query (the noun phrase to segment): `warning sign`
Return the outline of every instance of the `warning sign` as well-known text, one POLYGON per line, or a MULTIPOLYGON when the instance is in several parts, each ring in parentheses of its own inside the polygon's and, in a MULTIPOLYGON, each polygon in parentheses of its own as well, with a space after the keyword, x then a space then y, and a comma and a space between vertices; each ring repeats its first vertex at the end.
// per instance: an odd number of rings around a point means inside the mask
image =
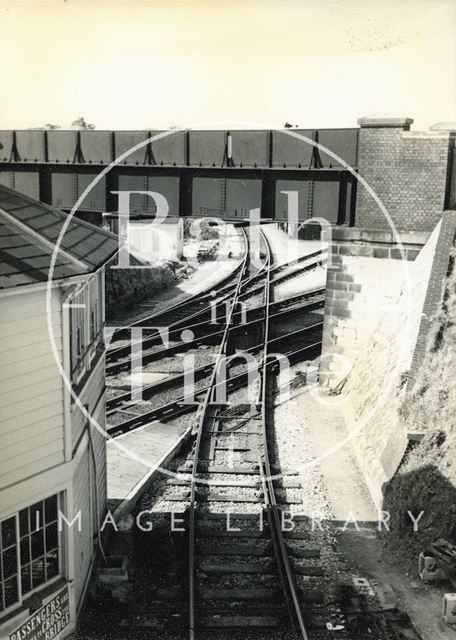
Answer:
POLYGON ((70 622, 70 614, 68 589, 66 586, 62 591, 46 604, 37 611, 24 623, 10 635, 10 640, 53 640, 70 622))

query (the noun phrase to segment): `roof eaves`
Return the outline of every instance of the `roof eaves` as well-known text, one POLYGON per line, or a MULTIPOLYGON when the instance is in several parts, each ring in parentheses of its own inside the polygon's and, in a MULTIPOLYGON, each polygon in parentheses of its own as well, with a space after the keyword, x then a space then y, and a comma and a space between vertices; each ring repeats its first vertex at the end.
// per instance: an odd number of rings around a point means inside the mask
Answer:
MULTIPOLYGON (((26 234, 33 239, 48 248, 51 252, 51 254, 56 250, 56 246, 52 242, 24 223, 16 219, 14 216, 7 212, 2 208, 0 208, 0 215, 4 217, 10 224, 15 226, 22 233, 26 234)), ((84 273, 92 270, 91 265, 84 262, 70 253, 59 247, 57 251, 59 255, 63 257, 74 265, 76 268, 84 273)))

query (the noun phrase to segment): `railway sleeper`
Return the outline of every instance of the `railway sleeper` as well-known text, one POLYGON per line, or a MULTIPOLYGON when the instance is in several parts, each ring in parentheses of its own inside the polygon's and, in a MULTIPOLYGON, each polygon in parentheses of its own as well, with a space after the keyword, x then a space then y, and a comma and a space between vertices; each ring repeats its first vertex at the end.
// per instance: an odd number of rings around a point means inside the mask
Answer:
MULTIPOLYGON (((214 494, 212 495, 204 495, 200 496, 201 502, 205 501, 207 502, 230 503, 262 503, 264 499, 263 495, 251 496, 245 496, 233 494, 234 495, 224 495, 214 494)), ((301 499, 299 498, 282 497, 278 495, 276 500, 279 505, 301 504, 301 499)))
MULTIPOLYGON (((201 486, 217 487, 252 488, 261 488, 261 479, 239 479, 219 480, 217 478, 205 478, 199 477, 196 483, 205 483, 201 486)), ((302 486, 300 482, 291 479, 273 478, 273 483, 282 483, 282 489, 300 489, 302 486)), ((168 480, 166 484, 170 486, 189 486, 191 483, 191 477, 187 478, 178 478, 168 480)))
MULTIPOLYGON (((228 466, 211 464, 211 461, 204 462, 200 460, 198 462, 198 470, 200 473, 223 474, 239 474, 252 475, 259 476, 258 464, 254 464, 239 466, 234 466, 232 467, 228 466)), ((179 468, 180 471, 183 468, 179 468)))
POLYGON ((205 513, 199 520, 200 524, 202 521, 202 519, 207 520, 217 521, 223 524, 227 522, 227 518, 229 517, 230 522, 244 521, 253 521, 258 522, 259 517, 259 513, 241 513, 243 512, 236 513, 230 512, 228 513, 205 513))
POLYGON ((223 503, 259 503, 263 502, 263 496, 261 495, 244 496, 233 493, 232 495, 222 495, 218 494, 208 495, 200 495, 200 502, 223 503))
POLYGON ((226 629, 231 628, 276 628, 283 622, 279 616, 263 615, 258 615, 254 616, 250 615, 229 615, 215 614, 211 616, 204 616, 200 618, 198 623, 200 627, 207 628, 222 628, 226 629))
POLYGON ((302 549, 298 547, 295 548, 287 543, 287 547, 289 554, 292 558, 304 558, 306 559, 315 558, 317 559, 321 557, 321 553, 319 549, 302 549))
MULTIPOLYGON (((253 488, 258 489, 261 485, 261 480, 218 480, 214 479, 206 480, 202 478, 198 478, 198 483, 204 482, 204 484, 210 487, 224 487, 253 488)), ((191 482, 191 478, 185 479, 176 478, 178 479, 169 479, 166 484, 172 486, 188 486, 191 482)))
POLYGON ((218 543, 212 543, 205 541, 202 543, 197 543, 198 556, 215 556, 219 555, 223 557, 230 556, 270 557, 272 550, 272 543, 267 545, 265 548, 259 548, 257 540, 253 540, 252 545, 246 546, 240 546, 239 544, 227 543, 222 544, 218 543))
POLYGON ((263 563, 241 563, 237 562, 225 563, 219 563, 199 562, 198 567, 204 574, 209 575, 240 574, 260 574, 271 575, 271 570, 275 570, 275 562, 271 559, 267 564, 263 563))
MULTIPOLYGON (((208 575, 239 574, 256 574, 271 575, 271 570, 275 570, 276 564, 272 558, 267 564, 258 562, 244 563, 235 562, 227 563, 208 563, 210 562, 199 563, 199 569, 204 573, 208 575)), ((294 574, 312 577, 320 577, 325 575, 321 566, 303 565, 294 562, 292 563, 294 574)))
POLYGON ((221 531, 218 529, 207 529, 203 530, 199 530, 198 535, 201 542, 203 538, 215 538, 218 540, 222 540, 225 538, 230 538, 259 539, 264 537, 266 533, 259 529, 249 530, 237 530, 221 531))
POLYGON ((250 601, 269 602, 273 601, 280 596, 280 591, 275 588, 258 588, 254 587, 238 589, 234 588, 225 588, 201 587, 200 592, 202 600, 214 600, 237 601, 250 601))

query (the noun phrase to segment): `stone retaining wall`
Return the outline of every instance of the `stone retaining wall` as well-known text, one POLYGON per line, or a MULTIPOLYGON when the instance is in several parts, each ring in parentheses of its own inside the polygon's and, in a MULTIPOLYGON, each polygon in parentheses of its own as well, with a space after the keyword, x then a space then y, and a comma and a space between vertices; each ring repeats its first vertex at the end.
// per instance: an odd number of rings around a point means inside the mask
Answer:
POLYGON ((339 396, 348 430, 353 437, 353 445, 365 480, 375 502, 381 505, 383 484, 392 477, 399 464, 407 445, 407 433, 398 418, 398 401, 411 364, 436 246, 441 232, 440 222, 431 234, 404 236, 403 253, 407 259, 399 260, 400 248, 387 233, 363 230, 337 230, 333 248, 333 268, 328 270, 322 357, 320 372, 320 383, 339 396))

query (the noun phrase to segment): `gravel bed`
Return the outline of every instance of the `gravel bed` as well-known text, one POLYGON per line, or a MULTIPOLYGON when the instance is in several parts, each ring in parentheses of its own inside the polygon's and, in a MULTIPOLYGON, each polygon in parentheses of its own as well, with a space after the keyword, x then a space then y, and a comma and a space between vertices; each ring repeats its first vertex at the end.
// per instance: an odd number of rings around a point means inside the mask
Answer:
POLYGON ((201 484, 198 489, 200 495, 207 495, 212 496, 216 495, 232 497, 243 497, 248 498, 253 500, 258 495, 258 491, 256 488, 236 487, 220 487, 201 484))
POLYGON ((261 502, 253 503, 248 503, 226 502, 221 503, 213 502, 202 504, 201 513, 231 513, 260 514, 262 510, 263 506, 261 502))
MULTIPOLYGON (((226 517, 201 519, 199 522, 199 527, 201 531, 219 531, 222 533, 226 531, 227 520, 229 514, 229 520, 232 526, 235 526, 246 531, 255 531, 259 529, 261 525, 261 521, 260 517, 256 518, 248 517, 249 518, 242 517, 243 514, 236 509, 233 509, 227 513, 226 517)), ((236 540, 236 545, 238 544, 238 540, 236 540)))
POLYGON ((218 576, 206 575, 203 571, 199 570, 197 572, 199 578, 204 580, 203 585, 207 588, 213 588, 242 589, 269 588, 273 588, 277 586, 277 577, 273 574, 235 574, 222 574, 218 576))
POLYGON ((232 467, 241 466, 244 462, 245 456, 242 452, 232 451, 234 452, 227 451, 223 451, 217 450, 215 453, 213 463, 217 465, 232 467))
POLYGON ((151 509, 152 512, 160 512, 171 513, 169 512, 180 513, 186 511, 189 506, 189 500, 188 498, 181 501, 169 501, 165 499, 161 499, 152 506, 151 509))
POLYGON ((240 482, 249 481, 254 481, 256 482, 260 480, 260 474, 256 475, 234 474, 227 474, 219 473, 215 474, 205 473, 200 473, 199 478, 203 480, 223 481, 235 483, 240 482))
POLYGON ((221 431, 217 438, 217 446, 225 446, 237 448, 242 447, 248 447, 248 435, 243 433, 238 433, 234 430, 229 431, 221 431))
MULTIPOLYGON (((125 407, 126 411, 136 415, 141 415, 153 410, 155 408, 175 401, 182 397, 184 393, 184 388, 180 386, 175 388, 165 390, 155 394, 152 398, 139 404, 130 404, 125 407)), ((117 426, 131 417, 130 415, 118 413, 112 413, 108 418, 109 427, 117 426)), ((117 378, 118 388, 108 388, 107 398, 111 399, 124 393, 130 390, 130 386, 120 386, 121 380, 117 378)), ((208 385, 209 378, 210 374, 199 380, 195 381, 194 386, 195 391, 202 389, 208 385)), ((234 376, 244 372, 247 367, 244 363, 230 368, 230 375, 234 376)), ((208 363, 213 363, 213 355, 208 353, 208 363)), ((240 436, 237 435, 236 444, 244 446, 245 442, 241 444, 239 441, 240 436)), ((237 421, 230 421, 235 425, 237 421)), ((144 371, 149 370, 145 367, 144 371)), ((125 375, 123 381, 125 384, 125 375)), ((200 364, 196 366, 204 366, 200 364)), ((194 415, 193 411, 190 415, 194 415)))
MULTIPOLYGON (((218 345, 202 345, 197 348, 188 349, 185 344, 180 341, 170 341, 168 346, 182 345, 182 351, 171 355, 164 354, 161 358, 145 365, 143 369, 145 371, 154 371, 156 366, 161 366, 162 362, 169 359, 173 365, 176 360, 178 362, 183 361, 181 356, 192 354, 195 358, 195 367, 207 364, 207 352, 209 355, 218 353, 218 345), (200 358, 203 358, 202 362, 200 362, 200 358)), ((143 357, 161 351, 164 347, 161 345, 157 345, 143 350, 143 357)), ((115 362, 127 362, 130 356, 128 355, 115 362)), ((130 371, 128 371, 122 375, 129 375, 130 371)), ((179 365, 178 370, 182 368, 179 365)))
MULTIPOLYGON (((296 409, 296 402, 286 402, 275 408, 275 443, 273 447, 273 455, 279 455, 283 467, 298 471, 301 488, 292 490, 294 496, 299 495, 301 501, 300 505, 288 505, 287 512, 304 517, 294 521, 294 531, 308 531, 310 537, 305 540, 290 540, 290 545, 295 549, 320 549, 321 558, 315 564, 324 568, 325 576, 308 578, 300 575, 298 580, 306 584, 310 581, 315 582, 323 589, 327 601, 334 597, 337 582, 343 569, 341 561, 337 553, 337 534, 331 523, 333 516, 325 494, 325 485, 318 466, 303 468, 304 463, 313 461, 315 456, 309 438, 306 433, 306 423, 304 418, 296 409), (323 532, 319 528, 319 518, 323 523, 323 532)), ((292 367, 292 372, 302 374, 303 364, 292 367)))
MULTIPOLYGON (((261 550, 266 553, 267 552, 272 551, 271 542, 265 538, 255 538, 255 547, 257 550, 261 550)), ((247 539, 237 538, 235 544, 238 549, 249 549, 252 545, 252 541, 247 539)), ((236 526, 242 528, 242 524, 238 524, 238 520, 234 521, 232 518, 232 522, 236 526)), ((259 559, 261 556, 258 556, 259 559)))

